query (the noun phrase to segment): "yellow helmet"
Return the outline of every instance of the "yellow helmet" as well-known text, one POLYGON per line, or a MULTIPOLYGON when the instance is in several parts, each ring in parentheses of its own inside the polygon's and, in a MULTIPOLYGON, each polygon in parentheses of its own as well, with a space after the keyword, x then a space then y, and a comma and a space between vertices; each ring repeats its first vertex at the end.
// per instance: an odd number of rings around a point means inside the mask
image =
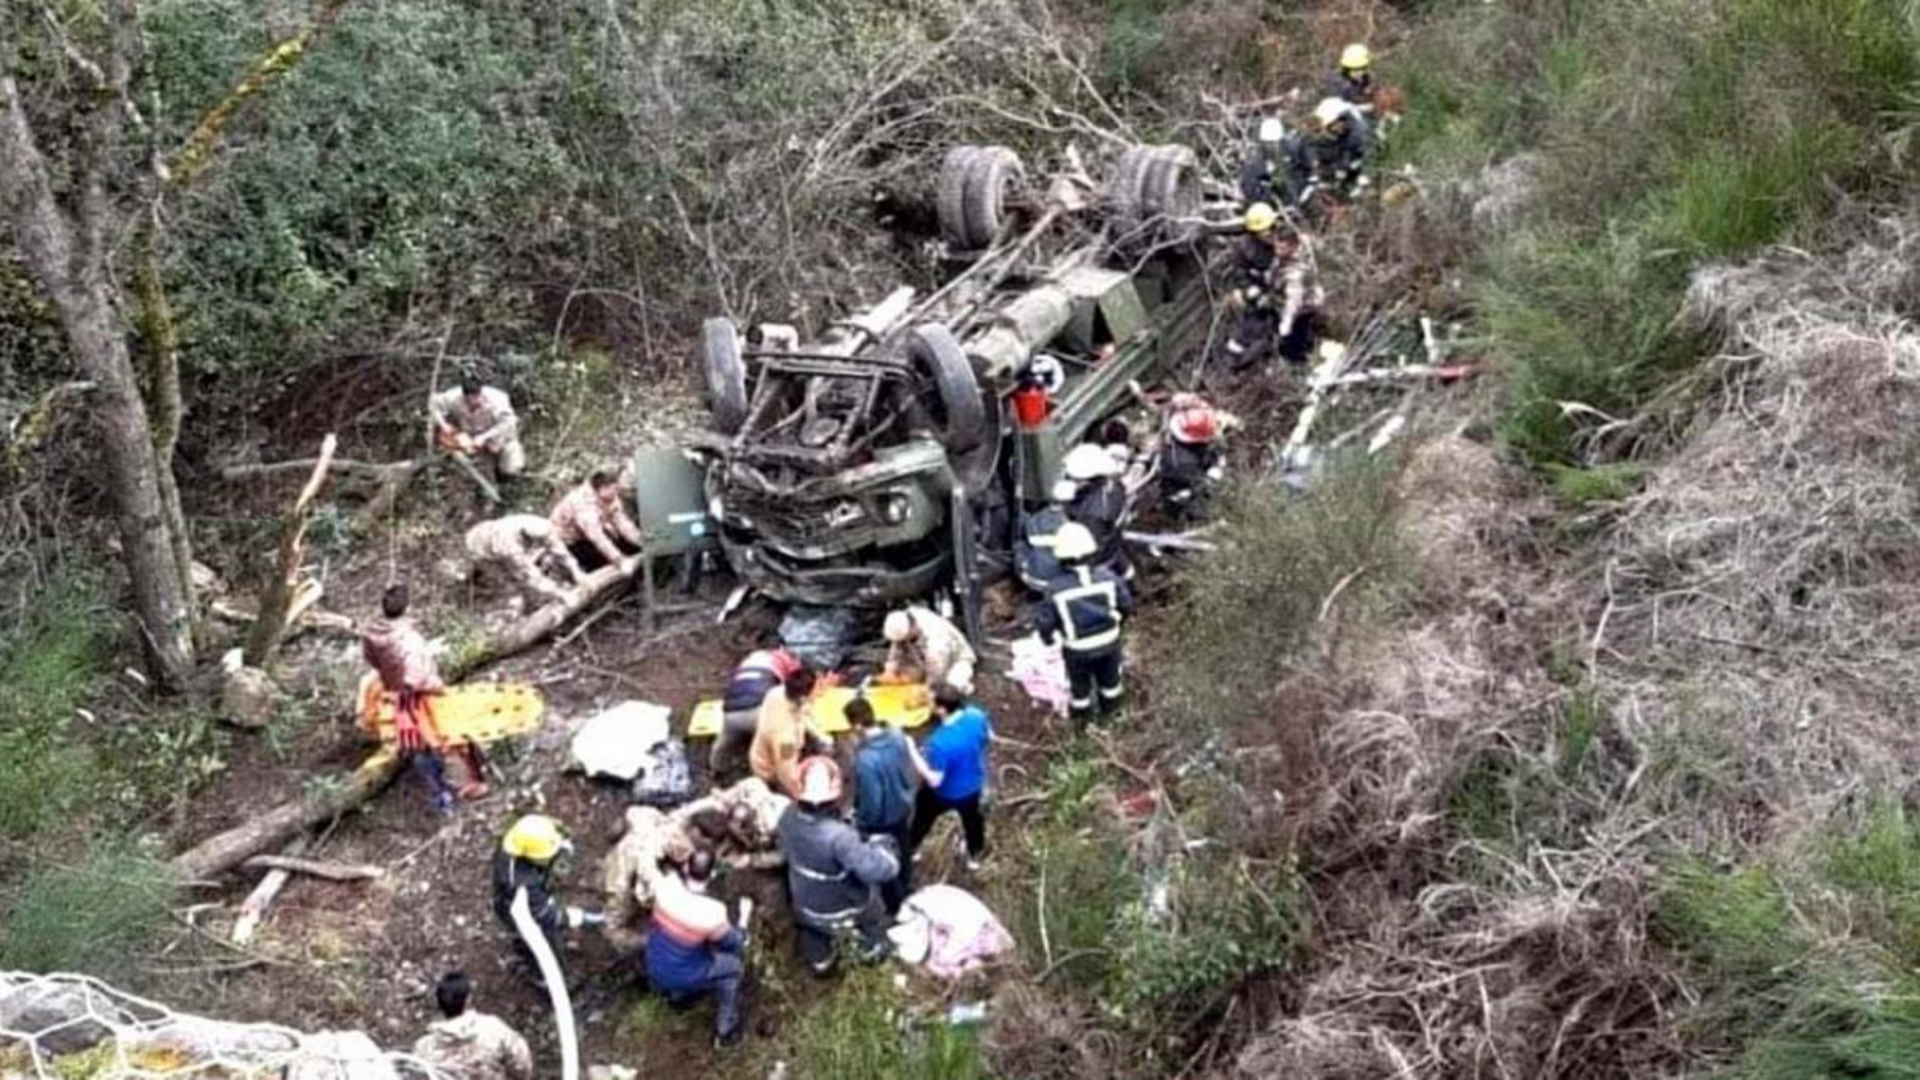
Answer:
POLYGON ((530 814, 520 817, 509 829, 502 840, 502 849, 512 857, 540 864, 548 863, 571 847, 559 822, 547 815, 530 814))
POLYGON ((1339 65, 1341 69, 1355 71, 1369 69, 1371 62, 1371 54, 1368 46, 1360 43, 1354 43, 1345 47, 1340 56, 1339 65))
POLYGON ((1319 101, 1314 110, 1313 117, 1315 125, 1324 130, 1335 123, 1347 120, 1350 110, 1348 103, 1339 97, 1329 97, 1319 101))
POLYGON ((1245 212, 1243 222, 1246 231, 1255 234, 1263 234, 1273 229, 1279 220, 1279 214, 1273 206, 1264 202, 1257 202, 1249 206, 1245 212))

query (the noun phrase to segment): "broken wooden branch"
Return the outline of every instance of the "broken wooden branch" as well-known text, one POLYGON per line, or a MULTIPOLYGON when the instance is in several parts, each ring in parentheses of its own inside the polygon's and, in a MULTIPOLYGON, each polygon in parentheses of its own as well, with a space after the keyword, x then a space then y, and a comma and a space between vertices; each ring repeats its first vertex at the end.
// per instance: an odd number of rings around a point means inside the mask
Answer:
MULTIPOLYGON (((270 477, 289 473, 310 472, 321 461, 317 456, 269 463, 234 465, 221 468, 220 477, 226 481, 270 477)), ((368 475, 378 479, 384 479, 396 473, 416 471, 422 464, 418 459, 384 463, 335 458, 330 465, 335 473, 350 473, 368 475)))
POLYGON ((294 873, 337 882, 375 880, 385 876, 385 869, 377 865, 336 863, 300 858, 284 852, 279 855, 259 855, 249 858, 242 864, 244 868, 294 873))
POLYGON ((1217 549, 1217 545, 1210 541, 1197 538, 1191 534, 1153 533, 1126 530, 1122 535, 1124 541, 1157 550, 1167 550, 1197 552, 1210 552, 1217 549))
POLYGON ((205 840, 172 859, 172 867, 181 877, 198 880, 214 877, 237 868, 249 858, 273 849, 310 828, 316 827, 372 799, 399 775, 402 760, 398 755, 383 751, 366 760, 357 770, 335 783, 325 784, 205 840))
POLYGON ((1476 370, 1472 364, 1440 365, 1410 364, 1394 367, 1376 367, 1341 375, 1329 380, 1326 385, 1332 387, 1341 387, 1391 381, 1409 381, 1431 379, 1439 381, 1454 381, 1472 376, 1476 370))
MULTIPOLYGON (((276 573, 261 599, 260 610, 246 644, 244 658, 248 666, 263 667, 279 644, 292 617, 304 540, 314 503, 328 476, 337 446, 337 437, 330 432, 323 441, 320 453, 310 476, 283 521, 276 573)), ((318 598, 317 593, 306 597, 301 610, 311 606, 318 598)))
MULTIPOLYGON (((231 939, 234 944, 243 946, 249 944, 273 903, 290 878, 290 873, 284 869, 268 872, 242 903, 231 932, 231 939)), ((309 847, 309 839, 303 835, 297 835, 282 848, 282 857, 294 857, 304 852, 309 847)))
MULTIPOLYGON (((311 629, 343 634, 358 634, 358 626, 352 618, 336 613, 319 610, 304 601, 310 590, 296 596, 287 620, 287 634, 304 629, 311 629)), ((209 611, 217 618, 237 624, 253 624, 257 618, 256 614, 224 601, 217 601, 209 606, 209 611)), ((312 591, 316 602, 318 598, 318 591, 312 591)))

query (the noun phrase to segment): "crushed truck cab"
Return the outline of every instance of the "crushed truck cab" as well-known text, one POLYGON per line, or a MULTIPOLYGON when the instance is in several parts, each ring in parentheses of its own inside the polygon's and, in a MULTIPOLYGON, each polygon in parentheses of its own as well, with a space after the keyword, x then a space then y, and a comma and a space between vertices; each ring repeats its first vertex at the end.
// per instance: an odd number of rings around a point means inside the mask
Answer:
POLYGON ((1174 362, 1202 345, 1209 327, 1208 243, 1193 154, 1178 147, 1140 147, 1122 154, 1110 182, 1099 188, 1078 168, 1055 178, 1044 201, 1022 189, 1024 173, 1005 148, 963 147, 948 155, 941 182, 940 219, 949 254, 965 267, 926 297, 904 287, 806 342, 789 326, 760 326, 750 342, 729 319, 709 319, 703 327, 703 363, 711 421, 691 447, 703 467, 707 517, 731 566, 747 583, 776 600, 874 608, 917 596, 1004 560, 1021 507, 1039 500, 1059 476, 1062 457, 1101 421, 1134 403, 1133 387, 1157 383, 1174 362), (1007 401, 1022 373, 1039 356, 1050 357, 1062 372, 1045 417, 1018 423, 1007 401))

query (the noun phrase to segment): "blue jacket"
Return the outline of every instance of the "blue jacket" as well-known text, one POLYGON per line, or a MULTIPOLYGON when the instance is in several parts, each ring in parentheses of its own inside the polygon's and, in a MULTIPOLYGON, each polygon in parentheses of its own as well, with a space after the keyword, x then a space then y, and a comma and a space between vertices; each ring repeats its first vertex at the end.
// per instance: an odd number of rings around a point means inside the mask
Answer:
POLYGON ((797 923, 829 932, 873 913, 880 901, 872 886, 895 879, 900 870, 899 855, 884 841, 864 841, 853 827, 833 816, 830 811, 811 809, 796 803, 784 812, 776 828, 780 847, 787 860, 790 890, 797 923))
POLYGON ((1059 642, 1068 652, 1099 653, 1119 647, 1121 626, 1134 607, 1132 594, 1125 581, 1108 568, 1077 565, 1065 570, 1048 583, 1045 596, 1034 610, 1034 625, 1044 643, 1059 642))
POLYGON ((890 832, 904 826, 912 812, 914 803, 913 771, 904 735, 896 729, 887 728, 877 730, 863 738, 856 749, 854 763, 855 785, 855 823, 863 833, 890 832))
POLYGON ((663 879, 656 889, 655 906, 647 939, 645 959, 648 981, 655 989, 668 993, 691 993, 711 989, 713 959, 719 953, 738 953, 745 945, 745 932, 729 924, 724 905, 712 898, 693 893, 676 879, 663 879))

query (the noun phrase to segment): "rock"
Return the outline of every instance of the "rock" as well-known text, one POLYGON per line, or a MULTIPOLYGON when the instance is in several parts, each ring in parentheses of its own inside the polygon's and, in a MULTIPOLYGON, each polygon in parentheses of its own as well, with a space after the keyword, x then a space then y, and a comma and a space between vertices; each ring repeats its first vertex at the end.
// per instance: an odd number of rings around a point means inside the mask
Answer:
POLYGON ((288 1080, 400 1080, 399 1074, 371 1038, 360 1031, 321 1032, 303 1040, 299 1055, 290 1063, 285 1075, 288 1080))
POLYGON ((266 727, 274 717, 279 694, 278 689, 265 673, 256 668, 241 667, 227 673, 223 684, 221 698, 221 716, 227 722, 242 729, 257 730, 266 727))
POLYGON ((128 1019, 109 996, 82 985, 50 982, 23 976, 0 980, 0 1030, 34 1035, 36 1044, 46 1054, 61 1055, 81 1052, 112 1036, 114 1028, 90 1017, 99 1016, 118 1023, 128 1019))

